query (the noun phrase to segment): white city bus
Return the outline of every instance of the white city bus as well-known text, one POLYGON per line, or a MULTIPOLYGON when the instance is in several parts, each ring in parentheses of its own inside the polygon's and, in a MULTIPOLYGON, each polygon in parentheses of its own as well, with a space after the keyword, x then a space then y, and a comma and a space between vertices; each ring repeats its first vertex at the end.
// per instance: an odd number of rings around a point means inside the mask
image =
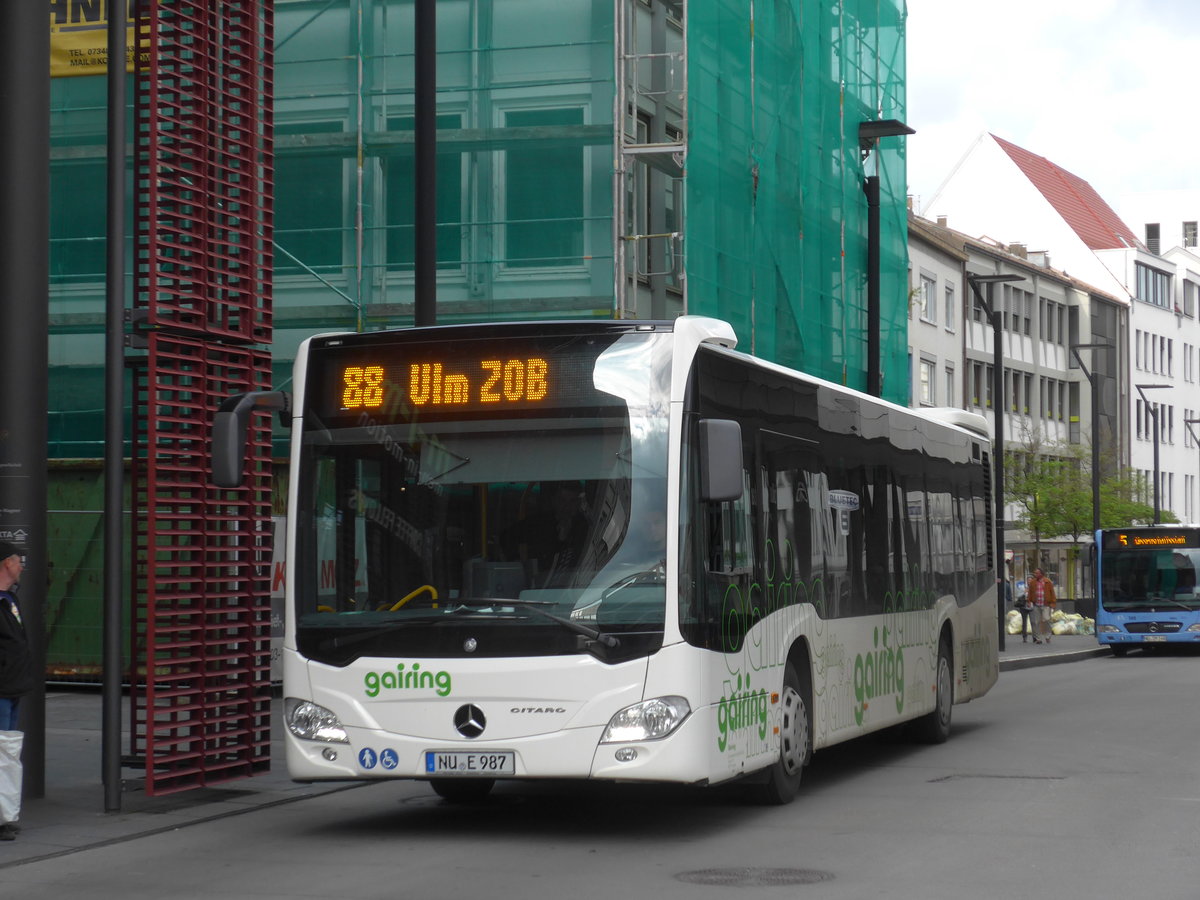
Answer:
MULTIPOLYGON (((742 778, 766 802, 789 802, 814 750, 907 721, 932 742, 947 738, 953 705, 982 695, 996 682, 998 637, 987 432, 983 418, 960 411, 917 412, 741 354, 730 326, 709 318, 683 317, 670 322, 549 322, 438 327, 313 337, 298 352, 294 380, 283 665, 288 768, 296 781, 421 778, 449 800, 483 797, 497 779, 575 779, 716 784, 742 778)), ((214 422, 214 482, 240 484, 245 425, 251 409, 282 406, 282 394, 260 393, 229 398, 214 422)))

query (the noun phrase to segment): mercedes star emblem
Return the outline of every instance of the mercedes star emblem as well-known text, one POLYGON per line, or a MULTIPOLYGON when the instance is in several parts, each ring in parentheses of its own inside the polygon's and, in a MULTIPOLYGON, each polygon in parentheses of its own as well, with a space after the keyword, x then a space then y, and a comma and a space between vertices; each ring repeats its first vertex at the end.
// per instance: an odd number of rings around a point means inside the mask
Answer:
POLYGON ((482 734, 486 726, 486 717, 480 708, 472 704, 467 704, 459 708, 454 714, 454 724, 459 733, 468 738, 475 738, 482 734))

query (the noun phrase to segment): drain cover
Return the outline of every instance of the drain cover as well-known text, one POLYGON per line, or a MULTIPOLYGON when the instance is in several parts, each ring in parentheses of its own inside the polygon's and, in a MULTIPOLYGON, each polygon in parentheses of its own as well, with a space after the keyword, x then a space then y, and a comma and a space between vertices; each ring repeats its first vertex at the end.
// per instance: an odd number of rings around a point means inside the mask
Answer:
POLYGON ((733 887, 747 887, 814 884, 830 880, 834 877, 831 873, 810 869, 750 867, 729 867, 727 868, 713 868, 680 873, 674 878, 686 883, 733 887))

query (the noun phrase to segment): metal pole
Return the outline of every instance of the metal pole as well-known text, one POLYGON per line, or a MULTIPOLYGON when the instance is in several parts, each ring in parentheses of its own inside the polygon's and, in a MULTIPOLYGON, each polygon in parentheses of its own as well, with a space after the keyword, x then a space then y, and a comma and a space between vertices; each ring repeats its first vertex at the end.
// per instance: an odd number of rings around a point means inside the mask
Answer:
POLYGON ((1022 281, 1023 277, 1016 274, 974 275, 968 274, 966 279, 993 327, 993 405, 995 437, 993 451, 995 498, 996 560, 998 595, 997 600, 998 648, 1004 651, 1006 643, 1004 621, 1004 586, 1007 576, 1007 562, 1005 556, 1004 445, 1003 341, 1000 310, 995 307, 994 300, 985 297, 979 287, 980 283, 992 284, 1011 281, 1022 281))
POLYGON ((1159 436, 1159 405, 1155 404, 1151 412, 1154 427, 1153 456, 1154 485, 1153 490, 1154 516, 1154 524, 1160 524, 1161 519, 1160 498, 1160 459, 1159 436))
POLYGON ((1093 373, 1087 373, 1091 392, 1092 460, 1091 480, 1093 504, 1093 532, 1098 531, 1100 527, 1100 466, 1099 443, 1099 393, 1093 373))
POLYGON ((881 367, 880 246, 881 235, 880 226, 880 183, 878 174, 865 178, 864 189, 867 200, 868 219, 867 268, 867 393, 876 396, 881 396, 881 367))
POLYGON ((122 730, 123 620, 124 392, 124 261, 126 132, 126 19, 123 5, 111 5, 108 24, 107 119, 107 270, 106 275, 104 561, 102 712, 102 778, 105 812, 120 811, 122 790, 121 767, 122 730))
MULTIPOLYGON (((1183 419, 1183 427, 1186 427, 1193 441, 1198 449, 1200 449, 1200 438, 1197 437, 1193 425, 1200 425, 1200 419, 1183 419)), ((1196 514, 1196 506, 1193 505, 1192 512, 1192 522, 1200 520, 1200 515, 1196 514)), ((1196 484, 1200 485, 1200 466, 1196 471, 1196 484)))
POLYGON ((23 551, 26 564, 19 595, 25 630, 31 649, 36 684, 19 706, 24 740, 23 796, 36 799, 45 795, 45 607, 47 576, 47 460, 49 255, 50 51, 45 7, 34 3, 0 4, 0 85, 0 117, 6 132, 0 151, 0 207, 5 213, 0 222, 0 294, 4 299, 4 323, 9 337, 0 356, 0 383, 6 388, 0 414, 0 532, 23 551))
POLYGON ((415 271, 414 323, 417 327, 436 325, 437 249, 436 168, 436 0, 416 0, 414 29, 415 47, 415 271))
MULTIPOLYGON (((1003 342, 1000 316, 993 304, 988 304, 988 311, 993 329, 993 389, 995 444, 994 452, 995 478, 996 534, 998 565, 998 572, 1001 579, 1006 579, 1005 521, 1004 478, 1005 457, 1003 371, 1003 342)), ((1005 650, 1004 605, 1003 590, 997 603, 1000 626, 998 646, 1000 650, 1005 650)))

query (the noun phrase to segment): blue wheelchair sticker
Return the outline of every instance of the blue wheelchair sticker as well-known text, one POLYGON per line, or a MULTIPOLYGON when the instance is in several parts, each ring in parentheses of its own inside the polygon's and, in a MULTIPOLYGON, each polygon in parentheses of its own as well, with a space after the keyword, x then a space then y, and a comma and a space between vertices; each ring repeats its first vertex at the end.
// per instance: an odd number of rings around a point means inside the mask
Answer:
POLYGON ((388 770, 392 770, 396 768, 398 764, 398 754, 394 749, 388 748, 381 751, 379 755, 379 761, 383 768, 388 770))

